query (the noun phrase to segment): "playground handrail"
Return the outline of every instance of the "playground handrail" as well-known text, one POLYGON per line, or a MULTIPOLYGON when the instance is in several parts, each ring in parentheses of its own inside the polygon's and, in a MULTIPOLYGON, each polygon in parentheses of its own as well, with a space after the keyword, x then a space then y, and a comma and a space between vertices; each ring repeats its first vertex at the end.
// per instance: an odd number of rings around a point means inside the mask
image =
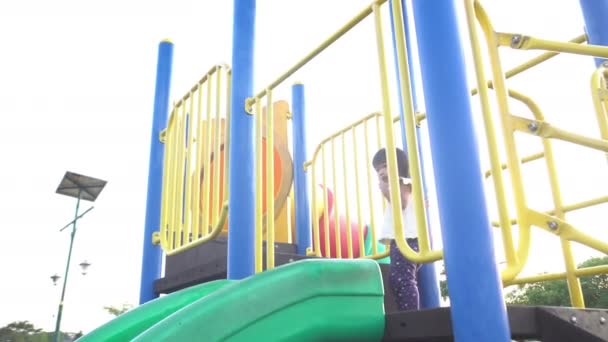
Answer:
POLYGON ((417 135, 415 130, 416 122, 416 114, 414 110, 411 85, 412 85, 406 44, 402 1, 391 1, 392 11, 395 17, 392 22, 395 35, 395 46, 397 54, 397 79, 400 86, 401 110, 405 123, 405 133, 412 185, 413 203, 417 225, 417 235, 419 242, 419 253, 414 253, 406 241, 403 230, 403 225, 401 213, 401 205, 397 175, 397 165, 396 154, 388 152, 395 150, 395 145, 390 112, 390 103, 387 73, 385 62, 381 15, 378 5, 374 5, 375 22, 381 80, 383 112, 387 145, 387 166, 389 177, 391 196, 391 204, 393 213, 396 245, 403 254, 411 260, 417 262, 430 262, 438 260, 444 256, 442 251, 431 250, 425 207, 425 201, 422 186, 422 172, 419 159, 419 152, 417 135))
MULTIPOLYGON (((399 78, 406 122, 406 137, 413 185, 412 190, 420 252, 414 251, 406 241, 403 230, 403 221, 397 174, 397 165, 395 153, 387 153, 387 168, 389 176, 389 188, 391 200, 389 204, 392 212, 395 241, 401 253, 411 260, 417 262, 432 262, 442 258, 442 251, 431 250, 429 241, 424 199, 422 192, 422 180, 418 152, 418 144, 415 132, 415 127, 421 117, 415 114, 412 107, 412 97, 408 72, 403 23, 401 15, 401 3, 394 0, 392 11, 397 14, 393 24, 397 35, 396 44, 398 59, 399 78)), ((374 18, 382 101, 382 112, 378 117, 382 119, 387 151, 395 151, 396 146, 393 129, 394 120, 391 114, 390 96, 380 6, 384 1, 374 1, 370 7, 374 18)), ((332 150, 333 184, 337 187, 337 179, 335 163, 335 137, 342 137, 344 144, 344 134, 362 123, 366 129, 366 123, 373 114, 341 130, 327 138, 315 149, 313 162, 317 157, 320 148, 322 156, 323 183, 326 187, 325 156, 325 144, 329 142, 332 150)), ((348 196, 346 196, 347 244, 347 252, 349 258, 353 257, 348 196)), ((325 194, 324 204, 325 242, 326 254, 330 255, 328 215, 327 206, 327 192, 324 188, 325 194)), ((318 223, 313 216, 313 230, 314 244, 313 253, 318 255, 321 250, 318 223)), ((336 257, 341 258, 342 252, 341 244, 340 229, 335 227, 335 243, 336 257)), ((316 178, 314 170, 312 178, 313 207, 316 200, 316 178)), ((335 203, 334 221, 336 226, 339 226, 339 211, 335 203)), ((366 162, 369 192, 371 183, 369 167, 366 162)), ((347 192, 347 174, 344 168, 344 187, 347 192)), ((372 225, 371 232, 373 241, 372 247, 375 243, 375 233, 372 225)), ((359 225, 359 240, 362 241, 362 230, 359 225)), ((363 12, 366 17, 370 12, 368 7, 363 12)), ((365 145, 368 153, 368 140, 366 134, 365 145)), ((312 162, 308 162, 303 166, 308 167, 312 162)), ((360 193, 356 183, 357 193, 360 193)), ((377 138, 380 140, 380 131, 377 138)), ((374 247, 373 254, 377 252, 374 247)), ((381 129, 378 124, 377 129, 381 129)))
POLYGON ((388 0, 375 0, 356 15, 324 41, 292 66, 268 85, 256 95, 247 99, 245 104, 246 112, 252 113, 253 106, 256 101, 260 101, 266 95, 268 90, 273 90, 297 71, 303 66, 330 46, 340 38, 347 33, 358 24, 372 14, 374 5, 380 5, 386 2, 388 0))
POLYGON ((173 106, 166 130, 161 131, 160 139, 165 145, 165 151, 160 231, 153 236, 153 242, 159 243, 167 255, 173 255, 211 240, 219 235, 224 227, 228 208, 227 201, 228 195, 227 158, 221 158, 222 151, 227 151, 229 140, 229 123, 230 119, 228 102, 224 103, 223 98, 229 99, 231 75, 230 67, 223 65, 215 65, 178 101, 173 106), (225 159, 223 171, 220 169, 223 159, 225 159), (223 109, 225 113, 224 117, 220 116, 223 109), (225 77, 226 86, 222 83, 225 77))
MULTIPOLYGON (((578 36, 567 42, 558 42, 519 34, 495 32, 487 15, 478 1, 470 0, 466 9, 478 85, 471 93, 480 97, 490 158, 491 169, 484 176, 493 178, 500 221, 492 223, 501 229, 507 265, 501 276, 505 285, 562 277, 568 277, 574 305, 584 306, 576 277, 604 270, 605 268, 575 269, 569 243, 576 241, 601 251, 608 252, 608 244, 585 234, 564 220, 565 212, 608 202, 608 195, 574 204, 564 205, 560 196, 550 139, 557 139, 608 152, 608 134, 606 66, 598 67, 591 78, 592 96, 602 139, 589 137, 562 129, 546 122, 538 105, 527 96, 506 87, 504 81, 563 53, 608 57, 608 48, 592 45, 580 45, 586 41, 586 35, 578 36), (541 275, 516 279, 527 261, 530 245, 530 229, 535 225, 560 237, 567 269, 565 273, 541 275), (546 160, 555 209, 541 212, 528 208, 525 200, 520 164, 542 158, 546 160), (549 50, 504 73, 500 64, 499 47, 527 50, 549 50), (506 163, 500 162, 496 135, 490 112, 489 89, 494 89, 497 97, 507 157, 506 163), (514 132, 521 132, 541 137, 544 151, 520 158, 516 154, 514 132), (476 23, 480 26, 485 36, 492 68, 492 80, 484 78, 480 43, 475 30, 476 23), (505 169, 510 170, 517 214, 515 219, 509 217, 502 173, 505 169), (512 115, 508 109, 508 96, 524 103, 531 111, 533 119, 512 115), (515 223, 519 225, 520 234, 517 249, 513 242, 512 227, 515 223)), ((224 228, 228 210, 228 177, 224 176, 222 185, 216 178, 210 185, 210 177, 197 177, 207 167, 212 157, 221 154, 220 94, 222 69, 226 72, 227 89, 226 98, 230 93, 230 68, 216 65, 178 101, 173 105, 167 128, 161 132, 160 140, 166 145, 165 170, 160 232, 154 234, 154 242, 160 244, 169 256, 217 238, 224 228), (201 124, 203 101, 207 115, 207 125, 201 124), (223 201, 218 200, 223 185, 223 201), (218 90, 212 95, 214 82, 218 90), (189 175, 194 163, 194 176, 189 175), (205 127, 206 132, 195 132, 205 127), (215 110, 215 122, 211 117, 215 110)), ((382 112, 373 113, 327 137, 316 147, 311 159, 301 166, 308 171, 320 157, 323 171, 323 184, 327 184, 325 162, 326 144, 332 149, 332 177, 337 185, 336 148, 346 155, 345 137, 352 132, 355 163, 358 149, 355 131, 360 125, 364 127, 366 156, 369 158, 368 123, 375 120, 379 148, 382 132, 388 151, 395 148, 393 125, 401 119, 391 115, 387 70, 380 7, 387 0, 376 0, 256 95, 245 101, 247 112, 256 116, 256 154, 261 155, 262 114, 261 102, 264 97, 268 104, 266 116, 268 132, 273 132, 272 91, 306 64, 371 14, 374 18, 382 100, 382 112), (342 139, 342 146, 336 146, 337 139, 342 139)), ((414 251, 405 241, 398 193, 396 159, 393 154, 387 154, 391 198, 397 198, 390 205, 393 212, 396 243, 402 253, 410 260, 423 263, 442 259, 442 251, 430 249, 421 185, 421 176, 415 127, 426 117, 425 113, 413 112, 401 4, 395 0, 391 5, 395 17, 393 28, 396 35, 396 49, 408 153, 413 186, 412 190, 421 252, 414 251)), ((261 158, 256 158, 256 272, 262 271, 264 219, 261 207, 265 200, 267 209, 265 226, 268 246, 274 246, 274 182, 267 181, 266 198, 261 198, 262 176, 261 158)), ((355 238, 347 228, 346 235, 348 257, 383 258, 388 252, 379 253, 376 246, 375 230, 372 225, 370 233, 373 243, 371 256, 363 252, 363 228, 355 238), (353 239, 358 239, 361 250, 358 256, 353 253, 353 239)), ((313 220, 313 246, 308 255, 321 256, 318 218, 313 220)), ((347 223, 351 217, 348 188, 348 175, 343 175, 343 182, 347 223)), ((358 183, 355 189, 357 223, 361 226, 361 190, 358 183)), ((266 268, 274 268, 274 247, 266 248, 266 268)), ((312 201, 315 208, 317 198, 316 173, 312 172, 312 201)), ((266 179, 273 179, 273 158, 267 158, 266 179)), ((267 136, 267 156, 273 155, 273 133, 267 136)), ((371 170, 367 167, 368 197, 372 201, 371 170)), ((339 228, 334 242, 340 258, 342 249, 339 228)), ((223 151, 228 151, 229 129, 225 129, 223 151)), ((330 249, 329 229, 325 229, 325 246, 328 254, 330 249)), ((213 174, 220 175, 220 162, 213 164, 213 174)), ((328 228, 328 212, 325 204, 324 226, 328 228)), ((348 166, 345 157, 341 162, 345 173, 348 166)), ((226 107, 226 126, 229 127, 230 116, 226 107)), ((374 209, 371 205, 370 212, 374 223, 374 209)), ((226 158, 224 172, 228 171, 228 158, 226 158)), ((333 214, 338 225, 338 209, 333 214)))
POLYGON ((514 49, 525 50, 543 50, 547 51, 569 53, 590 56, 608 58, 608 49, 604 46, 587 44, 589 45, 583 45, 572 42, 565 42, 542 39, 526 35, 512 33, 496 32, 496 40, 499 46, 503 46, 510 47, 514 49))
MULTIPOLYGON (((317 176, 314 168, 320 156, 321 158, 322 186, 327 189, 325 148, 326 144, 332 144, 335 139, 341 138, 343 147, 345 143, 345 137, 346 133, 352 133, 355 179, 355 198, 357 202, 357 226, 360 227, 358 237, 360 247, 364 244, 361 206, 358 167, 358 146, 356 137, 356 128, 363 126, 364 137, 363 141, 366 159, 369 154, 369 129, 368 122, 375 119, 378 123, 382 113, 374 112, 352 123, 323 139, 315 148, 310 160, 306 161, 303 166, 305 171, 311 174, 312 209, 318 207, 317 198, 317 176)), ((321 254, 319 219, 317 213, 313 211, 313 247, 308 252, 309 256, 328 257, 330 249, 330 237, 329 229, 324 229, 325 250, 327 255, 321 254)), ((367 161, 365 165, 368 202, 373 203, 370 166, 367 161)), ((387 256, 389 252, 378 253, 376 244, 372 243, 372 255, 366 255, 361 248, 359 257, 379 259, 387 256)), ((328 196, 324 191, 323 202, 323 219, 324 227, 329 227, 328 196)), ((369 205, 371 219, 370 228, 371 240, 376 242, 375 225, 375 216, 374 205, 369 205)), ((358 257, 353 255, 352 238, 347 236, 347 245, 348 258, 358 257)), ((336 250, 341 251, 340 231, 336 231, 336 250)), ((343 179, 347 182, 347 171, 346 158, 343 158, 343 179)), ((332 153, 332 168, 336 170, 336 158, 332 153)), ((337 203, 333 213, 334 217, 339 217, 339 211, 337 203)), ((398 122, 399 117, 395 117, 392 122, 398 122)), ((341 258, 341 253, 337 253, 337 257, 341 258)), ((345 220, 350 223, 350 216, 345 220)), ((339 195, 335 194, 334 202, 339 195)), ((345 148, 341 154, 345 156, 345 148)), ((350 207, 347 202, 346 207, 350 207)))
MULTIPOLYGON (((256 95, 245 100, 245 109, 247 113, 254 115, 261 121, 258 108, 253 108, 265 97, 270 97, 273 90, 313 58, 318 55, 345 34, 375 11, 377 12, 378 6, 385 3, 387 0, 375 0, 351 19, 328 38, 315 48, 303 58, 278 77, 256 95)), ((262 270, 262 242, 263 224, 261 208, 256 203, 256 233, 255 237, 256 243, 255 253, 256 257, 255 265, 256 271, 262 270)), ((273 217, 270 203, 273 192, 273 182, 267 182, 266 186, 267 202, 267 212, 266 216, 267 236, 270 240, 274 237, 271 233, 274 227, 274 223, 268 217, 273 217)), ((267 254, 266 259, 268 268, 274 267, 274 248, 267 248, 267 254)), ((256 177, 256 197, 256 202, 261 203, 261 181, 256 177)), ((267 160, 267 177, 272 175, 270 169, 272 169, 273 157, 267 160)), ((256 147, 256 163, 259 163, 261 159, 261 150, 256 147)), ((261 174, 261 166, 256 164, 256 175, 261 174)), ((266 112, 269 121, 272 117, 272 110, 266 112)), ((271 246, 274 241, 268 240, 266 246, 271 246)), ((268 141, 267 141, 270 154, 272 144, 268 141)), ((337 243, 339 249, 340 240, 338 237, 337 243)), ((256 138, 257 143, 262 141, 256 138)), ((412 253, 414 251, 407 246, 412 253)), ((267 109, 271 108, 269 103, 267 109)), ((383 53, 383 50, 378 52, 383 53)))
POLYGON ((605 63, 598 67, 592 75, 591 82, 591 93, 594 106, 599 127, 600 135, 602 139, 608 139, 608 87, 606 78, 608 77, 608 73, 607 64, 605 63))
MULTIPOLYGON (((505 148, 507 152, 507 166, 510 172, 516 207, 517 219, 521 233, 517 259, 507 257, 507 268, 503 274, 503 283, 508 284, 520 281, 513 278, 522 270, 527 259, 530 241, 530 227, 535 226, 544 229, 560 237, 566 268, 566 275, 573 305, 580 307, 584 306, 580 284, 569 241, 576 241, 608 254, 608 244, 593 238, 583 233, 564 220, 565 213, 556 172, 552 148, 549 138, 555 138, 604 151, 608 150, 608 141, 601 139, 591 138, 556 128, 546 123, 539 107, 530 99, 507 88, 498 50, 500 46, 507 46, 516 49, 538 49, 604 57, 608 55, 608 48, 590 45, 584 46, 570 42, 566 43, 546 40, 515 34, 496 33, 485 11, 478 1, 471 0, 466 3, 466 11, 476 69, 477 80, 485 125, 491 125, 488 88, 493 87, 497 98, 505 148), (516 131, 537 135, 542 139, 544 153, 555 208, 552 215, 533 210, 526 204, 521 172, 514 137, 516 131), (476 33, 475 19, 476 18, 485 36, 493 78, 492 83, 488 83, 483 75, 483 62, 481 56, 481 48, 476 33), (534 116, 534 120, 527 119, 515 116, 510 113, 508 103, 508 96, 512 96, 528 105, 534 116)), ((500 225, 504 232, 511 222, 506 215, 506 209, 499 205, 500 225)), ((493 178, 501 178, 502 166, 496 158, 491 158, 493 178)), ((491 154, 495 151, 497 142, 488 138, 491 154)), ((495 184, 503 182, 495 179, 495 184)))
POLYGON ((266 198, 263 198, 261 189, 263 185, 262 143, 263 127, 262 107, 260 101, 256 101, 254 117, 255 119, 255 138, 256 154, 255 163, 256 197, 255 246, 255 273, 263 271, 263 233, 264 225, 263 218, 262 203, 266 202, 266 211, 265 215, 266 221, 266 269, 271 269, 275 267, 274 254, 275 228, 274 185, 274 124, 272 96, 272 90, 268 89, 266 93, 266 101, 267 99, 266 111, 266 198))

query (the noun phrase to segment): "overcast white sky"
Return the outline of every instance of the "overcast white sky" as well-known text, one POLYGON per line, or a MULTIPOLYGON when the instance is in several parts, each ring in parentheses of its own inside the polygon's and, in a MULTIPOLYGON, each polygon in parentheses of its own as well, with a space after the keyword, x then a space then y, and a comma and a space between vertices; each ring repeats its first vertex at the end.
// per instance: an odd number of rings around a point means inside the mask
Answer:
MULTIPOLYGON (((180 98, 213 64, 231 61, 232 1, 150 1, 142 4, 122 1, 27 0, 0 2, 0 29, 3 45, 0 64, 0 106, 5 121, 0 147, 5 166, 0 178, 3 246, 0 250, 0 269, 3 275, 0 290, 0 326, 16 320, 29 320, 43 329, 53 330, 61 286, 53 287, 49 277, 55 273, 63 275, 69 240, 69 231, 57 232, 73 218, 75 199, 55 194, 56 187, 67 170, 107 180, 108 184, 96 202, 94 210, 81 219, 75 245, 62 327, 66 331, 90 330, 110 319, 101 307, 138 301, 150 134, 158 42, 168 36, 175 44, 171 99, 180 98), (85 258, 92 263, 89 274, 83 277, 76 266, 85 258)), ((311 144, 346 123, 380 108, 373 24, 368 20, 293 78, 306 82, 311 144)), ((368 0, 300 1, 258 0, 256 55, 256 92, 364 7, 368 0)), ((598 135, 589 92, 589 78, 594 66, 590 57, 562 57, 512 82, 513 87, 534 97, 550 121, 576 132, 598 135)), ((567 40, 584 32, 578 1, 483 1, 498 30, 528 33, 546 38, 567 40)), ((606 162, 600 153, 576 149, 564 144, 556 144, 565 201, 569 203, 607 194, 606 162)), ((535 246, 527 273, 563 268, 556 239, 535 233, 535 246)), ((607 241, 608 235, 601 206, 568 216, 587 231, 607 241)), ((550 208, 546 177, 532 167, 526 189, 545 191, 540 195, 530 195, 532 204, 542 209, 550 208)), ((534 54, 517 51, 506 53, 505 65, 512 66, 534 54)), ((522 151, 537 152, 540 143, 522 143, 522 151)), ((595 253, 576 248, 578 261, 595 253)), ((289 95, 291 80, 282 89, 283 98, 289 95)), ((91 204, 84 202, 82 210, 91 204)))

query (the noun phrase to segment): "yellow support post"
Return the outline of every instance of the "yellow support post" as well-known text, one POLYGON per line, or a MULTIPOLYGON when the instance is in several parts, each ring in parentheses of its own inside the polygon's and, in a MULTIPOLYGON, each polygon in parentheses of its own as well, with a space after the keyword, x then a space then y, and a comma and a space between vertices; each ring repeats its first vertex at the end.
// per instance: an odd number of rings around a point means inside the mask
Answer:
POLYGON ((393 128, 393 120, 391 113, 387 71, 383 38, 381 13, 378 4, 372 5, 374 16, 379 67, 382 101, 384 129, 386 142, 387 167, 389 176, 389 182, 391 203, 390 203, 393 216, 393 226, 395 230, 395 242, 401 253, 408 259, 416 263, 435 261, 441 259, 443 253, 436 251, 430 251, 424 255, 413 250, 407 243, 404 236, 400 194, 399 191, 399 184, 397 172, 397 162, 395 153, 390 153, 390 151, 395 151, 396 147, 394 139, 393 128))
MULTIPOLYGON (((341 247, 341 239, 339 217, 339 202, 338 197, 339 191, 338 187, 337 174, 336 159, 335 138, 332 137, 331 142, 332 161, 331 165, 332 169, 332 177, 334 189, 334 203, 333 207, 334 221, 334 235, 336 254, 336 258, 340 259, 342 258, 341 247)), ((325 228, 329 231, 329 225, 325 228)), ((331 255, 330 251, 328 251, 329 255, 331 255)))
MULTIPOLYGON (((364 242, 364 228, 362 224, 361 195, 360 191, 359 172, 358 153, 356 131, 356 126, 353 126, 351 130, 352 134, 353 144, 353 165, 355 180, 355 185, 357 213, 357 226, 359 230, 358 239, 359 237, 359 250, 360 252, 359 257, 363 257, 365 255, 364 242)), ((375 245, 375 241, 373 239, 371 243, 375 245)), ((371 204, 369 207, 371 208, 371 204)))
POLYGON ((221 71, 218 67, 216 70, 216 80, 215 116, 214 143, 213 145, 214 149, 212 158, 214 167, 213 170, 212 198, 213 204, 212 209, 212 222, 216 222, 219 214, 219 205, 220 203, 219 188, 221 176, 220 175, 220 166, 221 162, 220 149, 222 141, 221 128, 221 119, 220 115, 221 105, 221 82, 222 78, 221 71))
POLYGON ((263 237, 263 201, 266 201, 262 197, 263 178, 262 155, 263 155, 262 148, 262 111, 260 101, 256 101, 254 116, 255 122, 255 147, 256 151, 255 166, 255 179, 256 183, 255 190, 255 196, 256 200, 255 207, 255 235, 254 233, 255 245, 254 249, 255 257, 255 274, 263 271, 263 237))
MULTIPOLYGON (((349 259, 353 259, 353 241, 351 229, 350 210, 349 206, 348 177, 348 172, 346 152, 346 141, 345 132, 343 131, 341 135, 342 147, 342 159, 343 173, 344 195, 346 227, 347 249, 347 255, 349 259)), ((338 220, 335 225, 336 229, 340 229, 340 223, 338 220)))
MULTIPOLYGON (((485 11, 481 6, 480 1, 474 1, 474 9, 476 18, 484 33, 492 68, 493 82, 495 89, 495 94, 497 99, 502 129, 502 133, 507 154, 507 164, 510 172, 520 233, 519 238, 519 246, 517 252, 517 259, 518 263, 507 273, 503 273, 503 277, 506 279, 512 278, 519 273, 525 264, 529 255, 530 239, 530 230, 531 226, 527 217, 527 207, 521 171, 519 163, 520 159, 517 152, 514 137, 514 130, 509 119, 510 114, 507 96, 508 92, 506 85, 505 77, 502 70, 498 48, 498 42, 494 31, 490 21, 485 11)), ((468 5, 468 11, 473 10, 468 5)))
POLYGON ((514 278, 521 269, 518 265, 519 261, 515 252, 512 233, 509 216, 501 164, 496 135, 496 131, 492 117, 485 73, 481 53, 481 49, 475 23, 475 9, 472 1, 466 1, 466 13, 476 74, 480 100, 485 128, 486 136, 486 140, 490 157, 491 170, 493 177, 499 220, 502 236, 505 255, 507 263, 507 267, 502 274, 503 280, 514 278))
POLYGON ((267 114, 266 121, 266 173, 266 246, 267 270, 273 269, 275 265, 274 252, 275 231, 274 230, 274 165, 274 137, 272 91, 268 88, 266 92, 267 103, 266 114, 267 114))
POLYGON ((608 47, 596 45, 583 45, 570 42, 564 42, 548 40, 520 34, 505 33, 497 32, 496 34, 498 45, 510 47, 514 49, 527 50, 541 50, 559 52, 563 52, 597 57, 608 58, 608 47))
POLYGON ((366 119, 364 122, 364 136, 365 158, 365 164, 367 184, 368 199, 370 214, 370 230, 372 241, 372 255, 376 255, 378 253, 377 249, 376 230, 376 224, 373 200, 373 195, 371 185, 371 169, 369 155, 370 157, 369 145, 368 122, 366 119))

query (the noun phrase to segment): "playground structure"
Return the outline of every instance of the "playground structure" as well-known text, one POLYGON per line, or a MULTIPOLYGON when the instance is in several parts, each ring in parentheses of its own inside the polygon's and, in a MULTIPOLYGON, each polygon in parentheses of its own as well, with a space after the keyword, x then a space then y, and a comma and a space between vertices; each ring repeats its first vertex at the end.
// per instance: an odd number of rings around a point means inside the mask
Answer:
MULTIPOLYGON (((561 198, 552 140, 564 141, 608 153, 608 71, 601 58, 608 58, 608 32, 601 24, 608 5, 592 0, 581 0, 587 33, 568 42, 551 41, 520 34, 496 32, 480 1, 463 1, 471 46, 460 44, 453 1, 412 1, 426 109, 425 113, 417 112, 412 76, 412 27, 406 25, 409 14, 401 1, 376 0, 305 57, 257 94, 252 88, 255 0, 235 0, 233 64, 215 66, 168 111, 172 43, 164 40, 160 46, 142 273, 141 306, 85 336, 84 340, 253 340, 339 340, 380 341, 420 340, 499 341, 530 337, 544 340, 608 338, 608 311, 586 309, 578 277, 608 273, 608 266, 577 269, 570 242, 577 242, 608 255, 608 244, 568 222, 565 213, 608 202, 608 195, 568 205, 561 198), (376 113, 363 113, 320 142, 311 154, 307 153, 306 109, 303 84, 293 84, 291 101, 273 100, 274 91, 302 67, 370 15, 375 24, 382 106, 376 113), (381 261, 389 252, 376 242, 375 231, 385 205, 376 190, 370 156, 381 146, 394 151, 400 134, 409 158, 420 251, 413 251, 404 240, 399 200, 387 204, 394 214, 396 243, 406 258, 425 264, 420 273, 422 311, 392 312, 384 278, 387 268, 381 261), (546 121, 540 106, 527 96, 508 87, 507 80, 561 53, 595 56, 597 69, 591 76, 591 94, 599 129, 597 138, 570 132, 546 121), (566 278, 573 308, 505 307, 502 286, 566 278), (520 275, 530 255, 532 226, 547 231, 560 239, 566 272, 526 277, 520 275), (419 139, 419 126, 428 125, 437 192, 443 250, 433 247, 424 200, 426 171, 419 139), (545 159, 554 209, 546 213, 529 206, 523 184, 524 163, 545 159), (496 200, 486 202, 480 158, 473 130, 472 102, 479 99, 491 169, 484 176, 491 177, 496 200), (398 74, 399 113, 395 112, 388 75, 381 8, 390 7, 393 43, 398 74), (503 69, 498 48, 547 51, 509 71, 503 69), (444 259, 450 291, 450 308, 439 308, 438 286, 433 262, 444 259), (543 152, 521 157, 515 142, 515 132, 539 137, 543 152), (477 88, 467 88, 462 48, 472 51, 477 88), (492 244, 493 226, 499 229, 506 265, 499 271, 492 244), (513 114, 510 109, 514 101, 522 103, 531 111, 527 117, 513 114), (510 213, 504 169, 509 171, 515 216, 510 213), (486 207, 497 206, 498 220, 492 223, 486 207), (495 94, 498 116, 492 113, 490 90, 495 94), (502 136, 506 162, 501 161, 498 136, 502 136), (165 275, 161 278, 161 248, 165 255, 165 275), (485 65, 491 66, 491 78, 487 79, 485 65)), ((398 198, 396 157, 387 154, 391 198, 398 198)))

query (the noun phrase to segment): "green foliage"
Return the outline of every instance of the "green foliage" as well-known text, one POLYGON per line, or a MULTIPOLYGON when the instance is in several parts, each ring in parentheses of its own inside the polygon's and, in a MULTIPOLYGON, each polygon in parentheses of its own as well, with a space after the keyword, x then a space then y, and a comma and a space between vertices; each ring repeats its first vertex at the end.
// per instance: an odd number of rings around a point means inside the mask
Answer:
MULTIPOLYGON (((566 280, 556 280, 538 283, 521 285, 518 289, 506 296, 506 302, 516 304, 539 305, 564 306, 571 306, 570 298, 566 280)), ((608 308, 608 274, 600 274, 600 275, 580 277, 581 286, 585 302, 585 307, 590 308, 608 308)), ((608 265, 608 257, 592 258, 578 265, 578 268, 583 268, 608 265)))
MULTIPOLYGON (((537 305, 560 306, 571 306, 570 297, 566 280, 555 280, 536 283, 519 285, 516 290, 506 295, 505 302, 512 304, 537 305)), ((581 286, 585 302, 585 307, 590 308, 608 308, 608 274, 604 273, 599 275, 582 277, 580 278, 581 286)), ((606 257, 597 257, 589 259, 579 265, 578 268, 584 268, 608 265, 608 256, 606 257)), ((446 281, 441 279, 440 284, 441 297, 445 299, 449 296, 446 281)))
POLYGON ((11 323, 4 327, 0 328, 0 342, 52 342, 52 334, 47 333, 42 331, 42 329, 37 328, 32 324, 28 321, 18 321, 11 323))
MULTIPOLYGON (((54 342, 54 332, 45 332, 41 329, 37 328, 28 321, 17 321, 7 325, 7 326, 0 328, 0 342, 54 342)), ((73 341, 84 335, 80 332, 75 334, 71 333, 63 333, 64 340, 69 340, 73 341)))
POLYGON ((7 325, 5 328, 13 332, 20 334, 24 334, 29 335, 37 333, 42 332, 42 329, 35 328, 33 324, 32 324, 28 321, 17 321, 7 325))
POLYGON ((442 269, 440 273, 440 279, 441 279, 439 283, 440 287, 440 294, 443 299, 446 300, 449 296, 447 285, 446 274, 445 268, 445 264, 442 264, 442 269))
POLYGON ((521 285, 514 291, 506 295, 505 302, 513 304, 538 305, 565 306, 570 306, 570 300, 566 280, 557 280, 555 281, 551 281, 536 283, 521 285))
POLYGON ((115 306, 105 306, 104 309, 109 313, 114 316, 118 316, 126 312, 132 308, 133 307, 131 304, 123 303, 121 307, 115 306))

